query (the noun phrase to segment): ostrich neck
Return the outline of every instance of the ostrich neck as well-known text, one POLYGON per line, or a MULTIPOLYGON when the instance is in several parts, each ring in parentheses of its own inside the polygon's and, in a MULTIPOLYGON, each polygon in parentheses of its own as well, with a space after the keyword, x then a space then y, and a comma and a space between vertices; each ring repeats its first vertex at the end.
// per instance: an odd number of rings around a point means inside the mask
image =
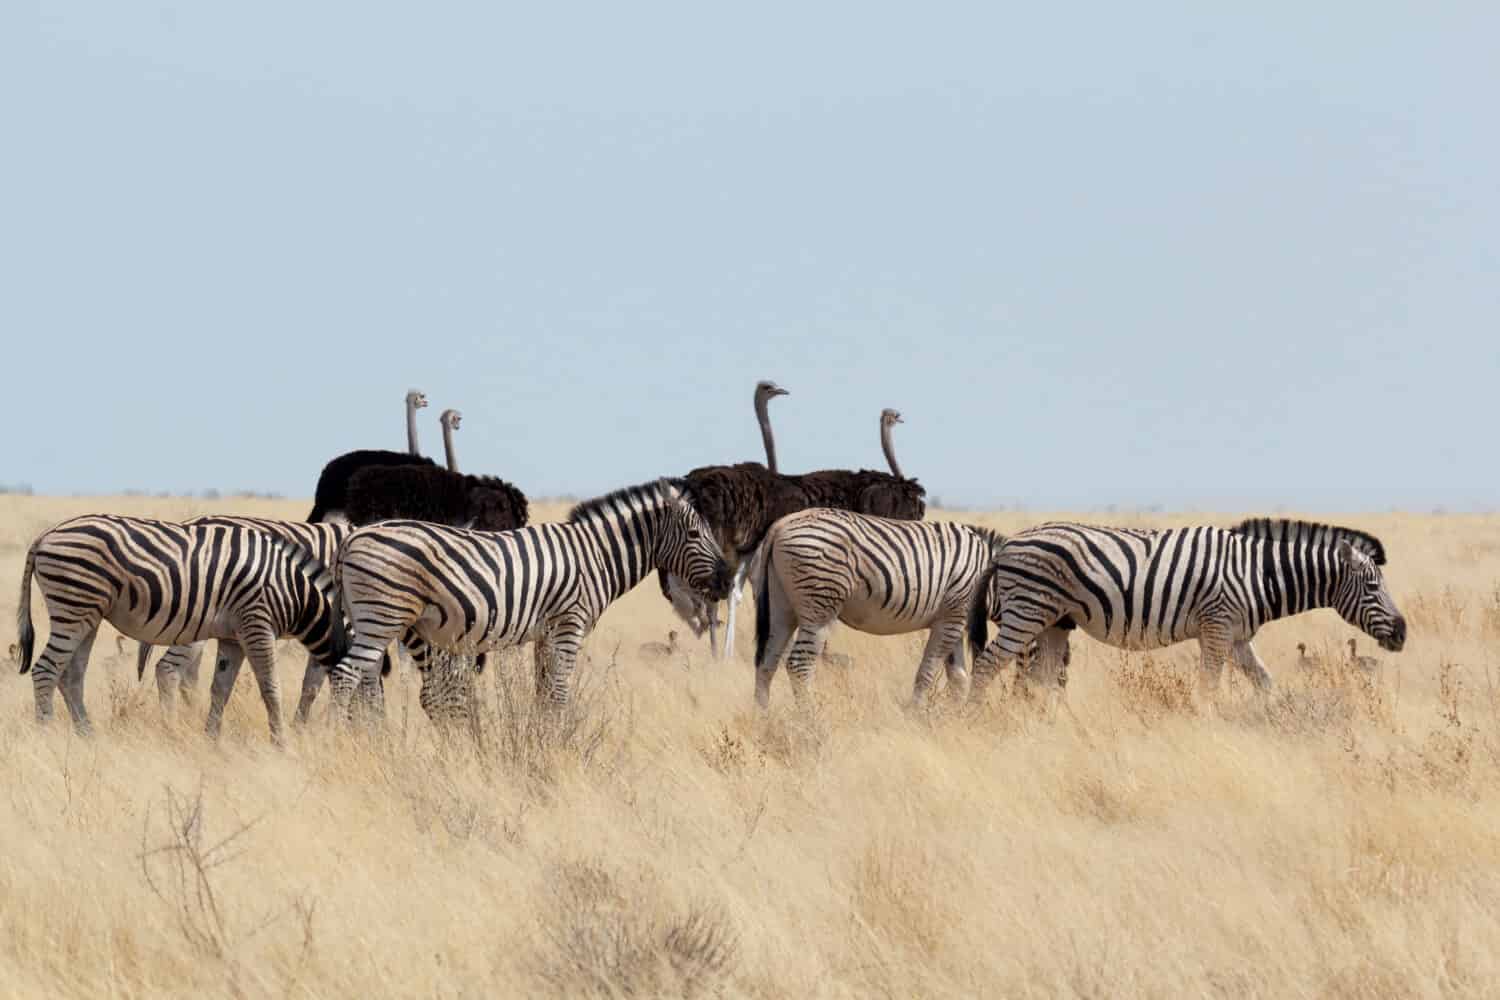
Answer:
POLYGON ((416 420, 416 408, 412 403, 408 402, 406 410, 407 423, 408 453, 413 456, 420 456, 418 442, 416 420))
POLYGON ((451 425, 445 421, 443 429, 443 439, 448 471, 455 473, 459 472, 453 440, 453 430, 451 425))
POLYGON ((767 467, 773 474, 778 472, 773 435, 768 414, 768 400, 759 396, 755 401, 755 408, 763 439, 767 467))
POLYGON ((892 429, 890 425, 882 421, 881 428, 881 441, 883 450, 892 474, 899 479, 903 477, 896 459, 892 439, 892 429))

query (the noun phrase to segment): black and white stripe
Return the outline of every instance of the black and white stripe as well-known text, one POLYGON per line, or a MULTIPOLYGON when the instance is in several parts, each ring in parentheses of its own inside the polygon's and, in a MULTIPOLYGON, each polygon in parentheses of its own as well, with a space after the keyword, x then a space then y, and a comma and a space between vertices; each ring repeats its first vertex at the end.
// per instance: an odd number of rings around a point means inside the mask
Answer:
MULTIPOLYGON (((30 618, 30 583, 34 574, 49 612, 50 635, 33 672, 37 719, 46 722, 53 715, 53 693, 60 680, 69 713, 80 730, 89 727, 82 694, 89 653, 101 622, 108 621, 123 634, 144 643, 174 646, 219 639, 219 671, 234 672, 248 655, 265 703, 273 737, 280 739, 282 726, 279 693, 274 668, 274 641, 281 636, 296 636, 320 663, 331 664, 344 654, 344 632, 329 571, 306 550, 244 525, 225 523, 183 525, 131 517, 92 515, 69 520, 39 536, 27 553, 20 598, 21 673, 29 669, 34 636, 30 618)), ((217 732, 217 717, 209 717, 209 732, 217 732)))
POLYGON ((588 501, 574 508, 567 523, 534 525, 508 532, 479 532, 413 521, 390 521, 357 530, 342 545, 335 569, 350 627, 350 650, 331 675, 335 701, 345 707, 359 678, 369 673, 387 643, 403 638, 421 668, 428 662, 421 648, 468 654, 535 642, 538 692, 559 703, 568 699, 579 645, 609 605, 658 568, 681 575, 696 588, 721 600, 729 586, 729 573, 710 529, 673 481, 661 480, 588 501))
MULTIPOLYGON (((187 526, 220 524, 242 527, 266 533, 308 553, 322 566, 332 567, 339 546, 353 529, 342 521, 313 523, 241 516, 206 515, 183 522, 187 526)), ((183 700, 190 701, 197 684, 203 648, 207 640, 171 646, 156 663, 155 675, 159 696, 164 710, 170 711, 180 693, 183 700)), ((304 672, 302 688, 294 722, 301 723, 305 721, 327 675, 327 666, 309 652, 304 672)), ((237 678, 238 664, 236 660, 232 668, 214 672, 209 713, 210 729, 216 729, 237 678)), ((147 644, 141 644, 137 673, 143 675, 151 647, 147 644)), ((365 693, 378 702, 381 692, 378 683, 365 693)), ((386 659, 381 673, 389 673, 390 661, 386 659)))
POLYGON ((1259 688, 1270 685, 1270 676, 1250 643, 1257 630, 1269 621, 1317 608, 1331 608, 1391 651, 1403 648, 1407 626, 1385 587, 1380 568, 1385 562, 1384 548, 1374 536, 1353 529, 1293 520, 1251 519, 1232 529, 1204 526, 1159 530, 1111 529, 1072 523, 1050 523, 1010 536, 998 553, 971 623, 970 643, 976 654, 973 682, 976 695, 993 674, 1032 642, 1041 639, 1044 653, 1055 647, 1061 630, 1076 626, 1095 639, 1125 649, 1151 649, 1197 638, 1201 652, 1201 682, 1206 691, 1215 689, 1226 654, 1259 688), (987 621, 998 622, 998 635, 986 645, 987 621))
POLYGON ((961 642, 970 605, 1001 536, 988 530, 961 524, 886 519, 833 509, 812 509, 784 516, 772 525, 756 557, 759 562, 756 601, 756 701, 762 708, 768 704, 770 685, 786 645, 791 642, 787 671, 800 703, 829 629, 837 620, 863 632, 887 635, 930 629, 914 683, 913 702, 923 704, 940 664, 944 664, 952 693, 962 694, 968 687, 961 642))

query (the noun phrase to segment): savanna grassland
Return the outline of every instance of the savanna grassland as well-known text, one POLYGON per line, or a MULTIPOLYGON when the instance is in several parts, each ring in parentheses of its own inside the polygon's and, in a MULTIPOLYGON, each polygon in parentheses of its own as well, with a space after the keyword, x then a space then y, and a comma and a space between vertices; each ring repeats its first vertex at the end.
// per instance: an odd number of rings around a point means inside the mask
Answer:
MULTIPOLYGON (((1257 644, 1279 687, 1261 700, 1229 669, 1217 705, 1194 703, 1196 646, 1128 656, 1076 636, 1066 702, 1048 713, 995 694, 981 711, 905 712, 921 636, 878 639, 839 628, 829 646, 852 662, 819 670, 817 711, 798 713, 782 676, 767 717, 752 710, 751 615, 741 616, 740 663, 717 665, 695 639, 666 661, 639 652, 673 625, 653 579, 611 608, 588 644, 579 702, 559 736, 543 739, 531 717, 529 655, 507 654, 482 677, 485 749, 437 735, 417 706, 414 676, 392 677, 385 728, 371 739, 333 728, 320 701, 316 721, 275 751, 246 668, 216 746, 201 736, 207 677, 197 703, 165 721, 151 679, 135 680, 135 645, 102 630, 85 692, 97 734, 80 740, 63 718, 44 732, 34 724, 30 678, 11 674, 0 690, 0 994, 22 996, 722 995, 727 996, 1494 996, 1500 978, 1500 517, 1391 515, 1332 518, 1379 534, 1391 555, 1386 578, 1411 627, 1404 653, 1383 654, 1378 677, 1344 666, 1350 628, 1326 611, 1269 626, 1257 644), (1298 666, 1298 641, 1323 660, 1310 670, 1298 666)), ((10 643, 24 549, 38 532, 73 513, 107 510, 176 519, 210 511, 302 518, 307 502, 0 498, 0 616, 10 643)), ((304 657, 287 643, 279 660, 284 704, 293 705, 304 657)), ((1112 518, 1116 524, 1230 523, 1229 515, 1112 518)), ((1003 531, 1044 520, 1044 514, 973 515, 1003 531)), ((540 518, 563 517, 563 505, 537 505, 540 518)), ((41 648, 46 616, 34 600, 41 648)))

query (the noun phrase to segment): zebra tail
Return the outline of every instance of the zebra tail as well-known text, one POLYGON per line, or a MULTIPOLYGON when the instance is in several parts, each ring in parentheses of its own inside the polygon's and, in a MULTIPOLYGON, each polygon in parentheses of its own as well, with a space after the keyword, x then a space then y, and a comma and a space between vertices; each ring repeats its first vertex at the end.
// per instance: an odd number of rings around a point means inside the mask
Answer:
POLYGON ((991 581, 998 567, 993 562, 984 572, 977 582, 969 609, 967 627, 971 658, 971 662, 977 659, 988 643, 988 624, 990 620, 989 591, 991 581))
POLYGON ((770 632, 770 594, 769 579, 772 554, 772 542, 768 537, 764 543, 764 553, 760 567, 761 571, 760 578, 756 587, 756 642, 755 665, 760 668, 768 645, 770 632))
POLYGON ((18 604, 18 655, 21 674, 29 673, 34 646, 35 634, 31 619, 31 581, 34 573, 35 553, 36 546, 34 542, 26 554, 18 604))
POLYGON ((144 673, 147 665, 151 650, 151 645, 147 643, 140 643, 138 651, 138 682, 143 679, 144 673))

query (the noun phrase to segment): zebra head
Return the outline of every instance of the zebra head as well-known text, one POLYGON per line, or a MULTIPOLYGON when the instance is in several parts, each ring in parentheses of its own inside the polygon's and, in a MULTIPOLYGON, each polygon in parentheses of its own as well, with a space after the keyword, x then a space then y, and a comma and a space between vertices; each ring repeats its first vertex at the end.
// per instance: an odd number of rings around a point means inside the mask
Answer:
POLYGON ((1337 543, 1333 606, 1344 620, 1370 635, 1384 649, 1394 652, 1403 649, 1406 636, 1406 623, 1385 586, 1381 569, 1376 560, 1345 539, 1337 543))
POLYGON ((655 559, 658 568, 687 581, 689 586, 714 602, 728 597, 731 584, 731 573, 712 529, 686 496, 673 485, 670 489, 671 502, 667 505, 657 533, 655 559))

